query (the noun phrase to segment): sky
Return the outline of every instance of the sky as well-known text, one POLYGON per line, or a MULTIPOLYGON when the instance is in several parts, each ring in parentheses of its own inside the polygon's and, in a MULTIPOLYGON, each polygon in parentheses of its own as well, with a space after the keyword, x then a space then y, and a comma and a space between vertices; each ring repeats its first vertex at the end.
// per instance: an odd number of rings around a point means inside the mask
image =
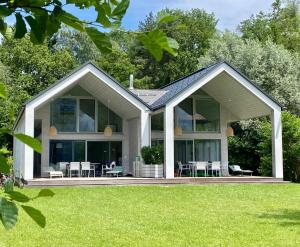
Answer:
POLYGON ((217 27, 221 30, 230 29, 228 30, 234 31, 239 23, 243 20, 249 18, 252 14, 256 14, 262 11, 266 12, 271 10, 271 5, 275 0, 143 0, 131 0, 130 6, 123 20, 123 26, 127 29, 136 29, 140 21, 144 20, 145 16, 151 11, 155 13, 160 10, 164 8, 178 8, 184 10, 188 10, 194 8, 199 8, 204 10, 209 13, 214 13, 216 17, 219 21, 217 27))
MULTIPOLYGON (((138 26, 140 21, 143 21, 150 12, 156 13, 163 8, 167 8, 187 10, 194 8, 204 9, 208 13, 214 13, 216 18, 218 21, 217 28, 222 31, 226 29, 233 31, 235 31, 237 26, 241 21, 249 18, 252 14, 256 14, 261 11, 268 12, 271 10, 271 5, 275 0, 131 0, 129 8, 123 20, 122 26, 126 29, 135 30, 138 26)), ((96 20, 96 15, 95 11, 89 10, 79 10, 74 7, 69 7, 65 9, 77 17, 85 20, 92 21, 96 20)), ((15 21, 14 17, 10 17, 6 20, 9 24, 13 24, 15 21)))

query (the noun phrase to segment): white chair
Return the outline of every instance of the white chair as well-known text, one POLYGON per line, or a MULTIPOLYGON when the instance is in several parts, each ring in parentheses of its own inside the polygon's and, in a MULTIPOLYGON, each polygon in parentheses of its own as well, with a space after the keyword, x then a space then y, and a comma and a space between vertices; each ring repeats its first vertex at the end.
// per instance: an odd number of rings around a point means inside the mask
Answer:
POLYGON ((186 170, 190 170, 190 166, 188 165, 181 164, 183 163, 181 161, 177 161, 178 167, 178 174, 181 178, 182 172, 182 171, 186 170))
POLYGON ((210 168, 212 176, 214 174, 214 170, 216 175, 217 177, 217 175, 220 176, 221 168, 221 162, 219 161, 213 161, 210 168))
POLYGON ((207 168, 208 162, 201 161, 197 161, 194 167, 194 175, 197 176, 198 171, 204 171, 205 178, 207 175, 207 168))
POLYGON ((50 178, 56 177, 60 177, 63 178, 63 172, 61 171, 56 171, 53 167, 49 166, 50 167, 43 167, 42 165, 42 173, 46 173, 48 174, 50 178))
POLYGON ((84 172, 88 171, 88 177, 90 177, 90 171, 94 171, 93 172, 95 178, 95 167, 93 164, 92 166, 90 162, 81 162, 81 176, 82 176, 84 172))
POLYGON ((69 169, 69 177, 73 176, 72 175, 72 171, 77 171, 78 176, 80 176, 80 162, 70 162, 69 169))
POLYGON ((115 166, 116 166, 116 162, 114 161, 112 161, 109 165, 105 165, 105 168, 102 170, 106 173, 105 174, 109 171, 112 171, 115 166))
POLYGON ((69 162, 59 162, 57 163, 58 169, 58 170, 62 171, 64 175, 66 175, 67 169, 68 164, 69 166, 69 162))

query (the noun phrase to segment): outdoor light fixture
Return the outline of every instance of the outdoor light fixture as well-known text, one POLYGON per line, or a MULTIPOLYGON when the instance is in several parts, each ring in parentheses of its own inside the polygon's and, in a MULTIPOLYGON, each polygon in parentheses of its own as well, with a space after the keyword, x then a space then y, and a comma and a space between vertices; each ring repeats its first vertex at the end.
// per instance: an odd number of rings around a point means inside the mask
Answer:
POLYGON ((57 130, 55 126, 53 125, 51 125, 49 129, 49 135, 52 136, 56 136, 57 134, 57 130))
POLYGON ((108 123, 104 130, 104 136, 109 137, 113 136, 112 135, 112 129, 109 124, 109 99, 108 102, 108 106, 107 104, 108 112, 108 123))
POLYGON ((174 129, 174 134, 177 136, 181 136, 182 134, 182 129, 180 125, 177 125, 174 129))
POLYGON ((232 127, 230 126, 228 126, 226 130, 226 136, 229 137, 233 137, 234 135, 234 131, 232 127))

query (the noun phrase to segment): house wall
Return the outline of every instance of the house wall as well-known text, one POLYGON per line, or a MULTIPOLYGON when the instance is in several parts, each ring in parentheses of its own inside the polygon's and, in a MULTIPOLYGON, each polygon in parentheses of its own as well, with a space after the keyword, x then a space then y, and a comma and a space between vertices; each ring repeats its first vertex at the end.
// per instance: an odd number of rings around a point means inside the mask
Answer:
MULTIPOLYGON (((16 177, 20 178, 24 176, 24 170, 25 148, 25 144, 18 140, 19 139, 14 138, 13 141, 13 167, 14 173, 16 177)), ((15 129, 15 132, 18 133, 25 133, 25 121, 24 114, 23 114, 18 123, 15 129)))
POLYGON ((50 147, 49 146, 50 140, 75 140, 98 141, 122 141, 122 164, 124 167, 125 174, 129 171, 129 135, 128 131, 129 127, 129 121, 124 119, 123 120, 123 134, 114 134, 110 137, 105 137, 103 133, 59 133, 55 136, 49 136, 50 120, 50 104, 48 103, 41 108, 36 111, 35 115, 35 119, 39 119, 42 120, 42 132, 41 139, 43 150, 41 157, 41 167, 49 167, 49 151, 50 147))
POLYGON ((135 161, 136 157, 139 153, 139 147, 140 143, 139 142, 139 138, 138 133, 140 132, 140 128, 139 123, 140 123, 139 118, 133 118, 135 119, 130 119, 128 122, 128 132, 129 140, 128 138, 129 144, 129 173, 131 173, 132 175, 133 169, 133 161, 135 161))

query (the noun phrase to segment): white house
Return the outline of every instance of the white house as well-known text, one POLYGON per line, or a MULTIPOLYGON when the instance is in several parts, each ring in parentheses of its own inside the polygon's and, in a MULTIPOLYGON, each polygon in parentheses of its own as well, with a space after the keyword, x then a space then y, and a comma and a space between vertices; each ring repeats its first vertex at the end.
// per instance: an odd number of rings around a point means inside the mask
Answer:
POLYGON ((134 160, 139 156, 141 147, 161 142, 164 146, 165 157, 164 166, 164 178, 173 178, 175 161, 187 162, 191 160, 211 160, 221 161, 223 167, 228 170, 228 150, 226 130, 232 122, 270 115, 272 120, 273 160, 273 176, 277 178, 283 178, 281 106, 249 80, 226 62, 222 62, 203 68, 164 87, 156 90, 139 90, 132 87, 127 89, 103 71, 89 62, 78 68, 24 104, 23 108, 18 117, 14 127, 15 131, 35 137, 41 140, 43 148, 42 155, 37 154, 29 147, 14 139, 14 167, 16 175, 29 179, 41 176, 41 167, 48 167, 60 161, 80 161, 103 162, 114 160, 123 166, 126 174, 132 173, 134 160), (112 131, 112 135, 103 132, 108 125, 112 131))

